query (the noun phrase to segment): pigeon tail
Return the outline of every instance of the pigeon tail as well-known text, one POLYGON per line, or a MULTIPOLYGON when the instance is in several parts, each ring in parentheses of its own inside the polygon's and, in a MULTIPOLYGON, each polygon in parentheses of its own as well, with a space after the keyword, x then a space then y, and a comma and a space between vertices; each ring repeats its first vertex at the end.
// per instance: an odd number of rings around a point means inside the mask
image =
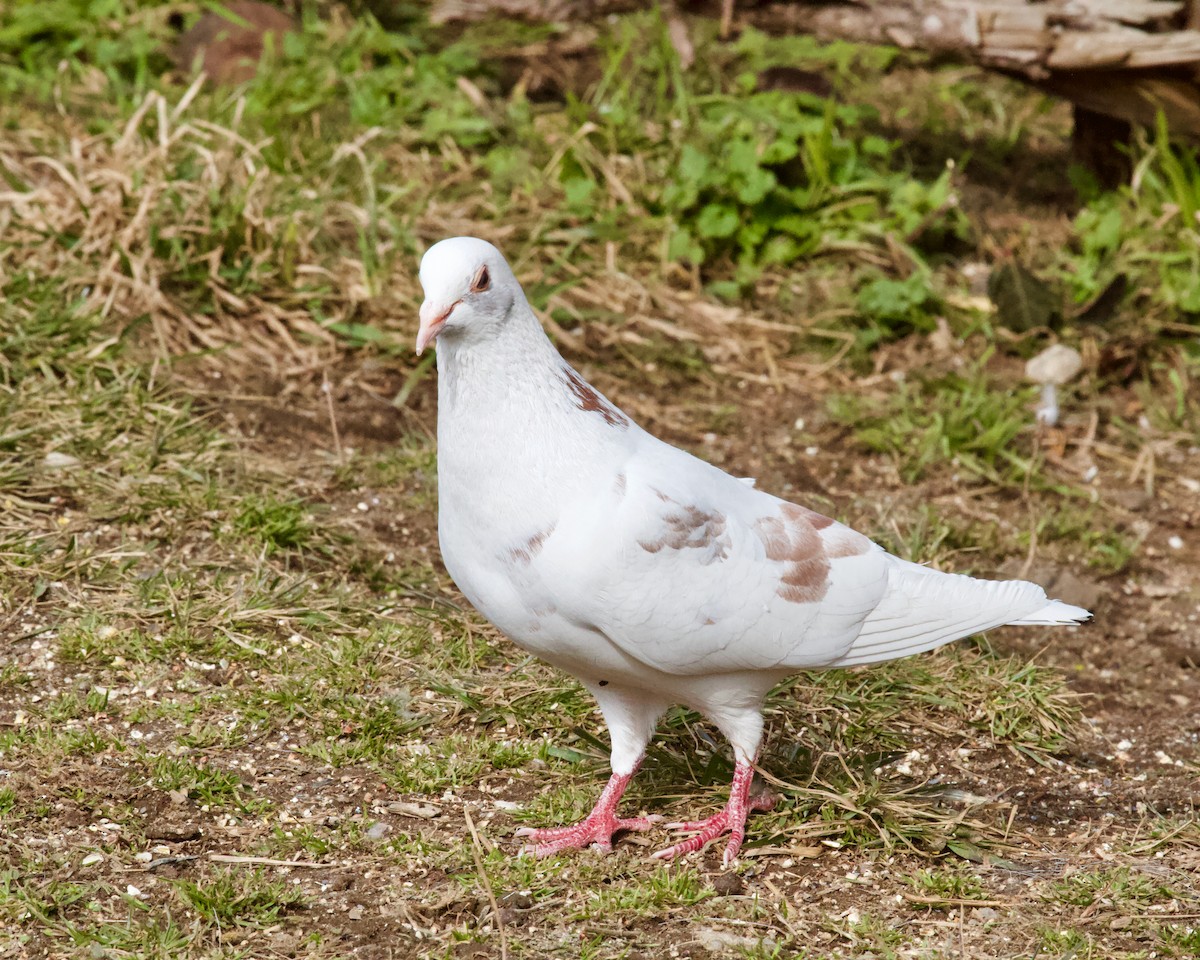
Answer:
POLYGON ((882 662, 931 650, 953 641, 1002 625, 1039 625, 1076 624, 1091 618, 1089 611, 1048 598, 1041 586, 1023 581, 984 581, 961 575, 943 573, 894 558, 889 573, 889 589, 876 609, 868 616, 851 649, 829 666, 839 667, 882 662))
POLYGON ((1051 600, 1043 607, 1034 613, 1018 620, 1009 621, 1009 625, 1072 625, 1079 624, 1091 619, 1092 614, 1086 609, 1056 600, 1051 600))

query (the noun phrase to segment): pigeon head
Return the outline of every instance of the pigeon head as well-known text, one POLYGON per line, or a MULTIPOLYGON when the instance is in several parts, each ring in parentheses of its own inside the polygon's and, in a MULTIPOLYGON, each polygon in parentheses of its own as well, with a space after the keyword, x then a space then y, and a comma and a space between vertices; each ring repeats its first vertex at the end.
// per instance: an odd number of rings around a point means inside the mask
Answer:
POLYGON ((505 259, 496 247, 481 239, 470 237, 453 237, 438 242, 426 252, 421 262, 419 276, 426 297, 419 311, 420 323, 415 350, 419 355, 427 345, 441 336, 464 341, 488 338, 496 333, 507 318, 519 294, 519 286, 505 259))

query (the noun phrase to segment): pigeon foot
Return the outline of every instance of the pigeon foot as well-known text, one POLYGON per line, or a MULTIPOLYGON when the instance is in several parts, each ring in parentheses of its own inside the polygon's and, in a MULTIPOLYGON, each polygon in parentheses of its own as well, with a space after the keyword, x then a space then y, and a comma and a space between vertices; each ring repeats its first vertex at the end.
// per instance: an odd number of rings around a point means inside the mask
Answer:
POLYGON ((537 858, 549 856, 566 850, 581 849, 590 845, 604 852, 612 852, 612 836, 621 831, 642 831, 650 829, 663 818, 656 816, 621 818, 594 812, 584 820, 572 826, 557 828, 522 828, 514 834, 529 841, 523 850, 537 858))
POLYGON ((745 823, 749 812, 771 810, 778 799, 773 794, 763 793, 750 797, 749 791, 753 775, 753 767, 748 764, 739 764, 736 768, 728 802, 722 811, 704 820, 672 823, 666 824, 667 828, 696 834, 672 846, 652 854, 653 858, 670 860, 699 850, 728 831, 731 835, 723 855, 723 866, 727 868, 736 862, 745 834, 745 823))
POLYGON ((590 814, 576 825, 556 828, 519 828, 514 835, 529 840, 523 851, 539 858, 570 849, 581 849, 590 845, 606 852, 611 852, 613 835, 621 831, 643 831, 651 828, 664 818, 656 815, 628 818, 618 818, 615 811, 632 775, 614 773, 590 814))

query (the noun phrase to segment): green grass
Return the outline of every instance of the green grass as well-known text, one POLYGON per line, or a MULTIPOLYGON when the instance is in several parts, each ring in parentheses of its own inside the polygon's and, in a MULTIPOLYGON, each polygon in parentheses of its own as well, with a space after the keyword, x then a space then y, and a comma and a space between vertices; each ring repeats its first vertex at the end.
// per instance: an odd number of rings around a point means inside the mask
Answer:
POLYGON ((268 553, 277 551, 298 550, 310 545, 314 535, 314 527, 306 504, 299 500, 277 500, 269 496, 250 496, 244 501, 233 520, 232 531, 235 536, 256 538, 262 542, 268 553))
POLYGON ((1171 900, 1179 896, 1171 887, 1152 876, 1134 871, 1127 867, 1120 867, 1115 869, 1075 873, 1051 885, 1047 896, 1056 901, 1077 906, 1089 906, 1100 901, 1119 904, 1135 909, 1152 903, 1171 900))
POLYGON ((589 897, 579 918, 601 918, 616 912, 644 913, 661 909, 696 905, 712 894, 703 878, 689 868, 676 869, 661 867, 637 884, 616 889, 602 890, 589 897))
POLYGON ((1194 956, 1200 949, 1200 928, 1192 924, 1169 924, 1163 929, 1162 938, 1165 945, 1171 952, 1173 956, 1181 957, 1194 956))
POLYGON ((1127 568, 1141 545, 1134 531, 1114 528, 1095 507, 1074 502, 1061 502, 1038 518, 1032 529, 1034 533, 1024 532, 1017 535, 1016 542, 1018 547, 1029 548, 1031 536, 1036 537, 1036 542, 1048 545, 1058 543, 1065 545, 1069 551, 1067 559, 1077 562, 1081 560, 1090 567, 1104 574, 1118 573, 1127 568))
POLYGON ((181 791, 199 803, 223 807, 234 806, 247 810, 247 802, 243 796, 243 784, 238 776, 228 771, 198 766, 186 759, 159 755, 146 758, 153 785, 160 789, 181 791))
POLYGON ((1085 933, 1072 929, 1066 929, 1044 928, 1041 933, 1041 952, 1048 956, 1065 958, 1094 955, 1096 947, 1093 940, 1085 933))
POLYGON ((195 912, 207 923, 216 927, 229 926, 267 926, 279 920, 287 911, 304 909, 304 897, 291 885, 282 881, 272 880, 259 871, 249 873, 236 869, 214 870, 205 879, 179 881, 174 888, 181 903, 195 912))
POLYGON ((906 880, 912 885, 914 892, 922 896, 951 903, 957 901, 985 900, 990 899, 979 877, 961 870, 943 869, 924 869, 914 873, 906 880))
POLYGON ((849 945, 852 956, 877 957, 883 960, 895 960, 900 956, 899 949, 905 940, 903 931, 882 918, 871 914, 863 914, 859 917, 849 920, 842 934, 849 945))
POLYGON ((966 376, 956 374, 929 380, 905 381, 880 405, 857 395, 831 397, 829 410, 835 419, 854 426, 858 440, 868 448, 894 457, 902 480, 910 485, 926 477, 933 469, 952 470, 971 479, 1003 486, 1019 487, 1037 478, 1035 456, 1024 439, 1031 435, 1029 411, 1034 395, 1033 388, 999 390, 989 383, 984 370, 986 355, 966 376))

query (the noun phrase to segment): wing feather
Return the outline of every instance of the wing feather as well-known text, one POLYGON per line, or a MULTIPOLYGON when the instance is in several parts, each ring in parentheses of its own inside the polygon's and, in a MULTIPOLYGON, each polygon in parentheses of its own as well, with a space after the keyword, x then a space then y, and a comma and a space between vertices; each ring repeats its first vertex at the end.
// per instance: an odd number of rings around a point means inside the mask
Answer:
POLYGON ((764 493, 687 454, 655 441, 654 447, 622 465, 621 497, 614 509, 591 513, 586 536, 571 539, 588 545, 586 554, 574 558, 573 575, 555 578, 562 588, 556 606, 577 621, 594 626, 626 653, 657 669, 681 675, 750 670, 788 671, 827 663, 846 652, 886 588, 885 554, 868 539, 826 517, 764 493))

